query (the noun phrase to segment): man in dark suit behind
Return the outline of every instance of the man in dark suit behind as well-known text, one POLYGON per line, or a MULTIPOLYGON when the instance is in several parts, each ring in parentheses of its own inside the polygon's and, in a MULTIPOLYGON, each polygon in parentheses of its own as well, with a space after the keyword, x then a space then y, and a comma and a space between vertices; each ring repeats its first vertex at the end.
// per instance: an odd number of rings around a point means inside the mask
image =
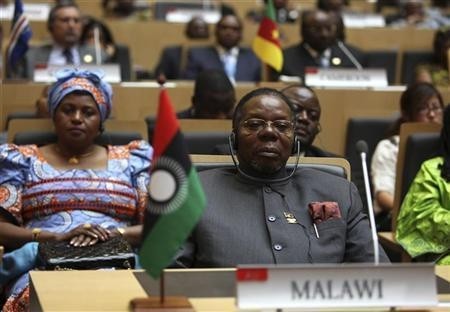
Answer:
POLYGON ((292 84, 280 91, 291 101, 294 108, 296 123, 295 132, 300 142, 300 152, 302 156, 313 157, 336 157, 338 156, 313 145, 316 136, 321 130, 320 124, 321 108, 316 94, 311 88, 298 84, 292 84))
POLYGON ((334 68, 333 67, 357 68, 365 62, 364 58, 364 53, 355 48, 348 45, 337 39, 337 23, 336 19, 332 14, 319 10, 312 10, 310 11, 305 11, 302 16, 301 28, 302 42, 294 46, 289 47, 283 50, 284 62, 281 74, 289 76, 299 76, 304 82, 305 71, 306 67, 334 68))
MULTIPOLYGON (((188 49, 181 44, 165 47, 161 54, 160 59, 154 71, 154 76, 158 78, 162 73, 166 79, 180 79, 181 73, 184 69, 187 53, 186 49, 188 49)), ((184 36, 189 40, 196 41, 206 41, 209 37, 209 27, 205 20, 199 16, 194 16, 186 25, 184 36)))
MULTIPOLYGON (((95 64, 95 56, 94 49, 87 46, 80 46, 79 41, 81 36, 82 26, 81 13, 75 2, 68 1, 57 4, 51 9, 47 22, 47 28, 52 38, 52 43, 31 47, 28 51, 18 67, 13 72, 8 73, 8 77, 15 78, 23 78, 32 79, 36 67, 44 67, 50 65, 62 65, 77 66, 84 63, 88 64, 90 63, 95 64)), ((106 53, 102 51, 102 59, 106 59, 106 53)))
POLYGON ((188 58, 184 78, 189 79, 195 79, 198 74, 204 70, 209 69, 224 69, 231 81, 261 81, 261 63, 252 50, 248 48, 240 47, 239 44, 242 38, 242 22, 236 15, 224 15, 216 25, 215 33, 216 39, 216 46, 199 47, 191 48, 188 53, 188 58))

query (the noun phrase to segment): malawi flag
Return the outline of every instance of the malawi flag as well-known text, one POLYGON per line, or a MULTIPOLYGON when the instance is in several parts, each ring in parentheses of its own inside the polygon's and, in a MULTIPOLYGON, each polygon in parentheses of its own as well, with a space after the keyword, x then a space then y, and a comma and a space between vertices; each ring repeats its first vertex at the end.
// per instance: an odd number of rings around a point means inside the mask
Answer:
POLYGON ((206 200, 194 166, 191 163, 182 133, 180 131, 179 125, 166 89, 164 87, 160 93, 158 112, 153 141, 154 153, 149 187, 150 199, 149 206, 145 218, 143 233, 143 241, 140 251, 140 261, 142 265, 153 278, 158 279, 163 269, 171 263, 177 251, 185 241, 198 221, 206 204, 206 200))
POLYGON ((14 72, 19 61, 24 56, 28 49, 28 42, 31 38, 32 34, 31 28, 28 20, 24 13, 22 1, 20 0, 15 0, 15 6, 9 41, 7 47, 7 60, 8 72, 14 72))
POLYGON ((267 2, 265 15, 262 20, 259 29, 258 33, 253 42, 252 48, 255 54, 260 58, 262 62, 267 64, 276 70, 281 71, 283 64, 283 57, 282 50, 280 44, 279 37, 279 33, 277 27, 275 15, 275 9, 272 0, 268 0, 267 2))

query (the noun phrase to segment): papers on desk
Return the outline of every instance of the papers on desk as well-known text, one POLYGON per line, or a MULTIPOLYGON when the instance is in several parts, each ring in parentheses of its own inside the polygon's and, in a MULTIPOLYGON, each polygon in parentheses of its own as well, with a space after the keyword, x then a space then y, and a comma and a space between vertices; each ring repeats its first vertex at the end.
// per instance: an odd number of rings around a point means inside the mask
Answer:
POLYGON ((280 266, 239 266, 236 273, 237 283, 237 304, 240 309, 261 309, 294 308, 308 309, 323 308, 332 308, 405 307, 430 307, 438 305, 435 272, 432 264, 385 264, 376 266, 367 264, 316 265, 280 266))
MULTIPOLYGON (((108 82, 113 83, 117 83, 121 82, 120 64, 111 64, 91 65, 83 64, 76 68, 87 70, 99 70, 104 72, 104 79, 108 82)), ((56 81, 55 73, 61 69, 71 67, 66 65, 50 65, 48 66, 44 65, 39 65, 34 69, 33 78, 33 82, 52 82, 56 81)))
POLYGON ((336 68, 318 68, 308 67, 305 71, 305 84, 309 86, 318 87, 372 87, 384 87, 388 86, 387 75, 385 69, 365 69, 357 70, 359 69, 336 68))

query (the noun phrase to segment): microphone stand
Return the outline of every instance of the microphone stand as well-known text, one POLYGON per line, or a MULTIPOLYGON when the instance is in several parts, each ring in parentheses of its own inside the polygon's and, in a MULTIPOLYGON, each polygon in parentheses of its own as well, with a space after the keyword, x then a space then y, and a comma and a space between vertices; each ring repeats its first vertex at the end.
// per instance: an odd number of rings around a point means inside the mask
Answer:
POLYGON ((350 60, 353 64, 358 70, 362 70, 363 68, 362 66, 354 56, 348 49, 341 40, 338 40, 337 43, 338 46, 341 50, 350 60))
POLYGON ((373 209, 372 199, 367 167, 366 158, 366 152, 362 151, 360 154, 361 158, 363 172, 364 182, 366 193, 366 197, 369 217, 371 228, 371 232, 373 241, 374 259, 374 264, 377 265, 379 264, 379 257, 378 238, 376 230, 376 226, 374 214, 373 209))

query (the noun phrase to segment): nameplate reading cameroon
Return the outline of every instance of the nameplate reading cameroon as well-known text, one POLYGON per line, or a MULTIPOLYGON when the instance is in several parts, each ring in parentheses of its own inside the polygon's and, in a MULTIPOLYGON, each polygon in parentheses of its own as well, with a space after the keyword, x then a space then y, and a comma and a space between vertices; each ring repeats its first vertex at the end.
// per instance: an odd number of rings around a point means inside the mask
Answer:
POLYGON ((317 265, 275 266, 239 266, 236 271, 237 293, 237 304, 240 309, 262 309, 295 308, 307 309, 316 308, 354 308, 377 307, 431 307, 437 305, 436 279, 433 266, 426 264, 382 264, 378 265, 364 264, 341 264, 335 265, 315 264, 317 265))
POLYGON ((384 87, 388 86, 387 75, 385 69, 360 69, 362 70, 354 69, 332 68, 307 68, 305 72, 305 84, 309 86, 318 87, 372 87, 384 87))

